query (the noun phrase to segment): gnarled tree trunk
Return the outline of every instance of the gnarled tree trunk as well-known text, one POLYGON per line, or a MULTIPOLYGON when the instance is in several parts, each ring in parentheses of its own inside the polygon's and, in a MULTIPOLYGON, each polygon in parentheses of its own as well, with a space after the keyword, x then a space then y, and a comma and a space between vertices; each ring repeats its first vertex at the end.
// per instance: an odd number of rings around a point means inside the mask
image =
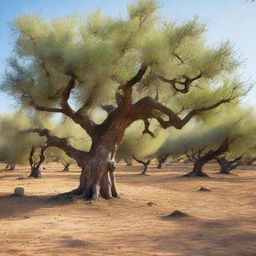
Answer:
POLYGON ((194 164, 193 170, 185 175, 183 176, 188 177, 208 177, 208 175, 201 170, 203 170, 203 166, 208 162, 206 159, 199 159, 195 161, 194 164))
POLYGON ((185 175, 183 176, 188 177, 208 177, 208 175, 202 171, 204 165, 210 161, 214 159, 228 150, 229 146, 229 145, 231 142, 228 137, 227 138, 223 140, 223 141, 216 150, 211 150, 202 155, 202 151, 201 149, 196 153, 198 154, 192 154, 191 158, 187 153, 188 158, 195 163, 194 164, 193 170, 185 175))
POLYGON ((148 167, 151 161, 151 160, 144 161, 139 159, 134 156, 133 155, 133 159, 139 163, 143 164, 144 168, 142 172, 140 173, 143 175, 145 175, 147 173, 148 167))
POLYGON ((110 199, 118 197, 116 186, 115 176, 116 160, 115 158, 117 149, 120 143, 126 128, 132 122, 128 119, 126 119, 122 118, 116 120, 116 122, 109 122, 104 123, 96 130, 94 135, 92 139, 92 145, 90 151, 87 153, 83 152, 81 155, 76 158, 78 164, 82 169, 80 177, 80 182, 79 187, 72 193, 78 194, 82 194, 86 200, 94 200, 98 198, 110 199))
POLYGON ((82 171, 80 177, 80 183, 78 188, 74 192, 79 195, 82 194, 85 200, 95 200, 98 198, 110 199, 114 197, 118 197, 116 187, 114 171, 115 171, 115 163, 113 158, 107 159, 104 158, 103 155, 92 155, 89 153, 87 157, 83 159, 87 162, 83 164, 82 171))
POLYGON ((157 169, 158 167, 158 169, 162 169, 163 165, 166 161, 168 157, 167 153, 166 155, 159 156, 157 159, 158 161, 157 169))
POLYGON ((233 160, 228 160, 224 157, 217 157, 215 158, 218 163, 220 167, 220 172, 218 173, 223 174, 230 174, 231 170, 235 169, 238 166, 239 162, 240 158, 241 160, 241 156, 233 160))

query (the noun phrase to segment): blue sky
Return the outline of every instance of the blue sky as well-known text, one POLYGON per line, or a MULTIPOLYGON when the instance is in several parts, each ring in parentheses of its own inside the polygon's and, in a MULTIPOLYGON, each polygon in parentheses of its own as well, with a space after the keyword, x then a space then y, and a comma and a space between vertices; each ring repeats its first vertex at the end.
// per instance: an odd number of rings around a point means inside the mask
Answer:
MULTIPOLYGON (((256 3, 244 0, 159 0, 162 6, 161 13, 170 20, 176 19, 181 20, 188 19, 198 15, 200 20, 207 23, 207 37, 210 44, 215 45, 219 42, 229 40, 233 43, 236 50, 243 61, 240 71, 245 79, 250 79, 251 82, 256 82, 256 3)), ((6 65, 6 60, 12 53, 12 47, 13 39, 11 34, 9 25, 12 20, 20 14, 31 13, 39 13, 46 18, 67 15, 77 12, 81 14, 85 14, 97 8, 101 9, 105 12, 114 16, 125 15, 125 11, 128 0, 0 0, 0 81, 6 65)), ((0 93, 0 112, 5 112, 14 106, 14 102, 6 95, 0 93)), ((244 101, 248 104, 256 106, 256 87, 244 101)))

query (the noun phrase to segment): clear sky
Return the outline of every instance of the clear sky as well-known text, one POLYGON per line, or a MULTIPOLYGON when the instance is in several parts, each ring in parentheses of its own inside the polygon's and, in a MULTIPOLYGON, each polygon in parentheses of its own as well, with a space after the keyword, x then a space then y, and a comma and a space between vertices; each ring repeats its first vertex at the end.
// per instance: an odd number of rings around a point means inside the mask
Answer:
MULTIPOLYGON (((161 13, 170 20, 177 19, 181 21, 198 15, 201 21, 207 23, 207 36, 210 44, 215 45, 219 42, 229 40, 233 43, 235 48, 242 59, 244 63, 240 71, 245 79, 250 79, 251 82, 256 82, 256 2, 252 2, 245 0, 159 0, 162 6, 161 13)), ((77 12, 81 14, 90 12, 96 8, 100 8, 105 12, 114 16, 125 15, 126 7, 128 0, 0 0, 0 82, 6 65, 6 60, 12 53, 12 49, 13 39, 10 32, 10 23, 17 15, 28 13, 39 13, 46 18, 67 15, 77 12)), ((0 112, 5 112, 14 106, 14 102, 6 95, 0 93, 0 112)), ((256 87, 246 99, 246 103, 252 105, 256 106, 256 87)))

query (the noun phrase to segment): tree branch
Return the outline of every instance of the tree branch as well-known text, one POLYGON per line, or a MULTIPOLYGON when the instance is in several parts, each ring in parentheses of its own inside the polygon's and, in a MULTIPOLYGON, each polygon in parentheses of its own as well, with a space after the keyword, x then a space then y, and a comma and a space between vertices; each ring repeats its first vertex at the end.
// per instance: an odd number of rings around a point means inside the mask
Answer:
POLYGON ((180 118, 176 113, 167 107, 149 97, 145 97, 132 105, 131 117, 134 121, 142 119, 143 120, 149 118, 155 118, 159 122, 161 126, 165 129, 171 126, 176 127, 174 128, 180 129, 188 123, 194 116, 206 111, 212 110, 225 103, 227 103, 234 99, 231 94, 229 98, 222 99, 215 103, 209 106, 196 109, 190 111, 184 118, 180 118), (167 116, 169 120, 164 120, 161 116, 163 114, 167 116))
POLYGON ((102 105, 101 108, 109 114, 116 109, 116 107, 112 105, 102 105))
POLYGON ((192 83, 196 80, 197 80, 202 77, 202 73, 200 71, 199 75, 198 75, 193 78, 187 77, 189 76, 183 75, 182 77, 184 80, 185 81, 181 81, 176 78, 172 79, 168 79, 166 78, 161 75, 157 75, 158 78, 162 81, 168 83, 172 85, 173 89, 175 89, 175 91, 183 93, 183 94, 188 93, 192 83), (184 86, 185 87, 181 89, 176 86, 176 84, 179 84, 184 86))
POLYGON ((146 73, 148 66, 143 63, 142 64, 136 75, 126 82, 126 84, 122 85, 121 88, 130 88, 140 81, 145 73, 146 73))
POLYGON ((82 151, 75 148, 71 146, 68 142, 66 138, 61 138, 54 135, 53 135, 51 131, 47 129, 41 129, 37 128, 39 129, 29 129, 18 132, 21 134, 33 133, 37 133, 40 137, 46 137, 46 143, 47 147, 54 146, 52 147, 57 147, 61 149, 70 157, 76 160, 78 164, 82 161, 87 152, 82 151))
POLYGON ((143 119, 145 127, 143 133, 144 134, 148 133, 151 137, 155 137, 154 133, 149 130, 150 122, 149 123, 148 119, 143 119))
POLYGON ((35 168, 39 168, 40 165, 44 162, 46 158, 45 153, 46 149, 49 147, 47 143, 46 143, 39 148, 41 148, 40 153, 40 157, 38 163, 35 167, 35 168))
POLYGON ((63 113, 63 109, 59 108, 55 108, 47 107, 39 105, 32 100, 34 99, 31 99, 29 103, 29 105, 35 108, 36 110, 41 111, 49 112, 54 113, 63 113))
POLYGON ((33 145, 31 149, 29 157, 29 162, 32 169, 34 166, 34 158, 33 158, 35 150, 35 146, 33 145))
POLYGON ((60 104, 62 108, 63 112, 64 113, 69 116, 74 114, 74 112, 70 106, 68 102, 72 90, 75 86, 75 82, 77 77, 76 76, 72 71, 68 71, 70 72, 65 73, 70 76, 70 79, 67 85, 62 92, 61 96, 61 100, 60 104))

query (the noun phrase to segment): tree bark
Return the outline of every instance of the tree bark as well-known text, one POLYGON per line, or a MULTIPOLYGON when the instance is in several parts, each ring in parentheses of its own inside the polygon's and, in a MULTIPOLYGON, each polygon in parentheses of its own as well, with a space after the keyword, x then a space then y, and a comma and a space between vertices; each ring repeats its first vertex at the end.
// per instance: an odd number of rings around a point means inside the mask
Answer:
POLYGON ((142 170, 141 174, 144 175, 147 173, 149 164, 150 164, 151 160, 147 160, 149 161, 145 162, 143 172, 142 170))
POLYGON ((119 145, 123 136, 125 129, 131 124, 131 120, 121 117, 116 119, 115 122, 110 121, 111 117, 110 115, 109 119, 96 129, 94 137, 92 139, 92 145, 90 150, 88 153, 84 153, 76 159, 82 169, 80 177, 80 183, 78 189, 74 192, 77 194, 83 195, 84 199, 89 200, 95 200, 99 198, 109 199, 118 197, 115 178, 116 160, 116 152, 119 145))
MULTIPOLYGON (((39 111, 43 111, 55 113, 61 113, 69 117, 83 128, 92 139, 92 145, 89 152, 85 152, 77 149, 71 146, 66 138, 60 138, 54 135, 48 129, 30 129, 25 132, 36 132, 41 136, 45 136, 47 140, 47 146, 54 146, 60 148, 70 157, 74 159, 82 170, 80 177, 80 183, 77 189, 71 191, 71 194, 79 194, 90 200, 94 200, 101 197, 107 199, 118 196, 116 189, 114 172, 115 166, 115 154, 123 136, 126 128, 135 121, 140 120, 144 120, 145 129, 142 133, 147 133, 154 137, 154 135, 149 129, 150 122, 146 119, 155 118, 164 129, 171 126, 180 129, 190 121, 192 117, 202 112, 211 110, 234 99, 232 91, 230 96, 222 99, 209 106, 204 107, 197 109, 193 109, 182 118, 176 113, 164 105, 150 97, 145 97, 134 103, 133 91, 133 87, 139 83, 149 68, 145 63, 142 63, 136 74, 127 81, 121 84, 115 95, 116 101, 116 107, 104 107, 108 114, 107 118, 100 124, 95 124, 85 112, 91 104, 90 95, 88 100, 76 111, 72 109, 68 102, 72 91, 74 89, 79 78, 71 69, 66 71, 65 74, 69 79, 65 87, 61 92, 59 106, 57 107, 51 107, 39 105, 27 91, 30 101, 30 105, 39 111), (168 116, 167 120, 162 119, 162 115, 168 116)), ((191 83, 200 78, 202 73, 193 78, 185 77, 185 81, 176 81, 185 87, 181 90, 175 84, 176 79, 172 85, 175 90, 182 93, 188 93, 191 83)), ((35 44, 35 40, 31 38, 32 43, 35 44)), ((165 82, 171 82, 161 77, 165 82)), ((143 173, 146 172, 145 167, 143 173)), ((43 66, 44 71, 46 66, 43 66)))
POLYGON ((163 155, 159 157, 158 157, 157 161, 158 159, 158 163, 157 167, 158 169, 162 169, 163 165, 166 161, 168 157, 168 155, 163 155))
POLYGON ((144 161, 137 158, 138 157, 133 156, 133 159, 139 163, 143 164, 144 168, 142 172, 140 173, 143 175, 145 175, 147 173, 148 167, 151 161, 151 160, 144 161))
POLYGON ((230 174, 230 172, 238 166, 239 162, 239 159, 240 161, 241 157, 239 157, 233 160, 228 160, 224 157, 217 157, 215 158, 218 163, 220 167, 220 172, 218 173, 223 174, 230 174))
POLYGON ((209 161, 205 161, 204 159, 199 159, 194 162, 194 166, 192 171, 184 175, 184 177, 208 177, 208 175, 201 170, 203 170, 203 166, 209 161))
POLYGON ((41 176, 41 170, 40 166, 38 167, 33 167, 31 168, 31 172, 29 176, 29 177, 36 178, 40 178, 41 176))
POLYGON ((208 175, 202 171, 204 165, 208 162, 214 159, 228 150, 229 148, 230 143, 232 143, 232 141, 230 141, 228 137, 224 139, 217 149, 208 151, 202 157, 202 149, 200 149, 197 153, 197 157, 196 154, 192 154, 192 158, 187 155, 190 160, 194 162, 194 165, 193 170, 185 175, 183 176, 188 177, 208 177, 208 175))

